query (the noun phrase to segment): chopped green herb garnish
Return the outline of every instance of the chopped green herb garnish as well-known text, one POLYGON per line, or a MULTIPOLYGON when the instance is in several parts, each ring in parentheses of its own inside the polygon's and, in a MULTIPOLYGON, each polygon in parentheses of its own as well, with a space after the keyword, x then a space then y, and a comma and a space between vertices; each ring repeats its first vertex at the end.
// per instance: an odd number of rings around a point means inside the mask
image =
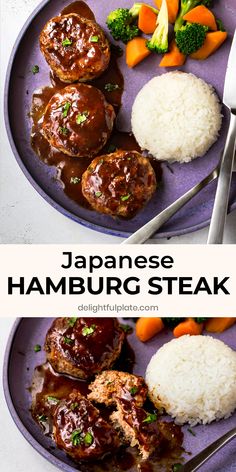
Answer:
POLYGON ((103 194, 102 193, 101 191, 97 191, 96 193, 95 191, 95 196, 98 197, 99 197, 103 194))
POLYGON ((88 112, 83 112, 85 113, 79 113, 76 118, 76 123, 79 125, 86 121, 88 117, 88 112))
POLYGON ((41 345, 37 344, 34 346, 34 350, 36 353, 41 351, 41 345))
POLYGON ((131 333, 133 330, 131 326, 127 324, 120 324, 121 329, 126 333, 131 333))
POLYGON ((63 118, 66 118, 68 114, 68 112, 71 106, 71 103, 70 102, 66 102, 63 106, 62 110, 62 114, 63 118))
POLYGON ((196 436, 195 430, 194 432, 191 428, 186 429, 188 430, 188 432, 194 436, 196 436))
POLYGON ((130 391, 129 391, 132 396, 133 396, 138 392, 138 388, 135 386, 131 388, 130 391))
POLYGON ((60 126, 59 129, 59 133, 65 135, 67 135, 69 131, 67 127, 64 127, 60 126))
POLYGON ((67 36, 65 39, 65 40, 62 41, 62 46, 65 47, 69 46, 73 43, 72 42, 67 36))
POLYGON ((93 36, 90 38, 90 42, 95 43, 97 43, 99 41, 99 37, 97 36, 93 36))
POLYGON ((83 441, 86 446, 90 446, 93 442, 93 438, 94 439, 92 434, 89 432, 87 432, 84 437, 83 440, 83 441))
POLYGON ((120 200, 121 198, 121 201, 126 201, 130 198, 131 194, 126 194, 128 195, 121 196, 120 200))
POLYGON ((92 325, 89 327, 90 326, 85 326, 82 330, 82 335, 85 336, 93 334, 96 328, 96 325, 92 325))
POLYGON ((74 342, 74 340, 66 336, 63 337, 63 341, 65 344, 72 345, 74 342))
POLYGON ((99 164, 103 164, 104 163, 104 159, 100 159, 99 164))
POLYGON ((72 445, 74 446, 78 446, 81 442, 81 431, 79 430, 74 430, 71 436, 72 445))
POLYGON ((221 19, 216 19, 217 27, 218 25, 218 30, 224 32, 226 31, 223 23, 221 19))
POLYGON ((34 75, 38 73, 39 73, 39 66, 38 65, 34 65, 32 68, 32 72, 34 75))
MULTIPOLYGON (((70 319, 69 317, 68 324, 70 327, 74 327, 75 324, 77 320, 77 317, 71 317, 70 319)), ((75 179, 78 179, 78 177, 75 177, 75 179)), ((73 183, 75 183, 74 181, 73 183)), ((79 180, 80 182, 80 179, 79 180)))
POLYGON ((47 417, 46 415, 38 415, 38 421, 41 422, 46 422, 48 418, 47 417))
POLYGON ((93 171, 93 167, 90 165, 87 169, 88 172, 92 173, 93 171))
POLYGON ((57 404, 59 401, 59 399, 53 396, 49 396, 48 395, 47 400, 51 403, 57 404))
POLYGON ((73 412, 76 408, 77 408, 79 404, 76 402, 74 403, 72 403, 70 407, 73 412))
POLYGON ((148 423, 148 424, 153 422, 156 421, 157 417, 157 415, 155 414, 148 414, 147 416, 143 421, 143 423, 148 423))
MULTIPOLYGON (((76 177, 71 177, 70 182, 72 184, 76 184, 80 183, 81 179, 80 178, 75 176, 76 177)), ((69 325, 73 327, 75 325, 73 324, 71 325, 69 325)))
POLYGON ((111 92, 119 89, 120 88, 118 84, 108 83, 106 85, 105 83, 104 89, 109 92, 111 92))
POLYGON ((175 472, 179 471, 182 466, 182 464, 178 463, 174 464, 172 467, 172 471, 175 472))
POLYGON ((114 144, 110 144, 107 150, 108 154, 109 153, 115 152, 117 148, 114 144))

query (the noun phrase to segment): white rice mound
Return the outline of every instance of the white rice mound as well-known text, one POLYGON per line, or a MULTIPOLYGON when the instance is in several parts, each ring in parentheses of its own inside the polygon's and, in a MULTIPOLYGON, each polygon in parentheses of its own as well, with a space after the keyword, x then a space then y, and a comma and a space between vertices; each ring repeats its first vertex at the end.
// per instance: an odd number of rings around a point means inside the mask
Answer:
POLYGON ((166 343, 151 359, 146 371, 146 380, 149 390, 149 396, 157 408, 164 408, 168 414, 172 416, 178 424, 188 423, 193 426, 199 423, 207 424, 215 420, 229 417, 236 408, 236 352, 227 346, 221 341, 208 336, 192 336, 186 335, 166 343))
POLYGON ((157 159, 183 162, 187 162, 197 157, 204 155, 217 139, 222 122, 221 105, 213 87, 192 74, 176 71, 163 74, 150 80, 139 92, 133 104, 131 121, 133 133, 140 147, 148 152, 157 159))

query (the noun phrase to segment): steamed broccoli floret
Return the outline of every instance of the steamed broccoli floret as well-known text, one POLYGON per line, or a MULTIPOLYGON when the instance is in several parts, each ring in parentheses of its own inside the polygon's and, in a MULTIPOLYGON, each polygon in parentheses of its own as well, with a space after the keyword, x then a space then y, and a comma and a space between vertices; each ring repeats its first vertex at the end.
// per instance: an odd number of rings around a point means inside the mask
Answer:
POLYGON ((162 318, 163 324, 167 327, 171 329, 175 328, 178 324, 185 320, 185 318, 174 317, 172 318, 162 318))
POLYGON ((107 18, 107 25, 112 35, 115 40, 120 40, 126 43, 135 37, 139 35, 139 30, 136 24, 132 24, 134 21, 134 16, 131 14, 129 9, 123 8, 118 8, 110 13, 107 18))
MULTIPOLYGON (((120 40, 126 43, 135 37, 139 35, 139 29, 136 23, 136 20, 139 14, 141 6, 144 4, 142 3, 134 3, 131 9, 125 8, 119 8, 113 11, 108 15, 107 20, 107 25, 112 35, 115 40, 120 40)), ((157 10, 149 5, 146 5, 154 12, 158 15, 158 10, 157 10)))
POLYGON ((206 34, 208 30, 208 27, 202 25, 197 23, 188 23, 181 27, 176 33, 176 43, 179 49, 183 54, 188 55, 193 53, 202 47, 205 40, 206 34))
POLYGON ((151 39, 151 40, 147 41, 147 46, 150 51, 158 53, 164 53, 168 51, 168 11, 167 7, 166 0, 163 0, 161 8, 158 17, 158 24, 155 30, 151 39))
POLYGON ((186 14, 191 10, 197 6, 199 5, 203 5, 207 7, 209 7, 211 3, 211 0, 181 0, 180 6, 180 10, 174 26, 174 30, 177 31, 181 28, 184 22, 183 17, 186 14))

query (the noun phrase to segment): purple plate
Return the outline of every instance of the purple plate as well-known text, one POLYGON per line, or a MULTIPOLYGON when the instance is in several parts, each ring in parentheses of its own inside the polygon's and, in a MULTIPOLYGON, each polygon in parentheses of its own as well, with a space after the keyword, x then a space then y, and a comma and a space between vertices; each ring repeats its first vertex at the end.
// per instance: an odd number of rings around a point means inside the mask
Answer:
MULTIPOLYGON (((28 388, 31 384, 34 368, 44 362, 46 354, 42 351, 35 354, 34 347, 37 343, 43 346, 45 335, 52 321, 50 318, 23 318, 15 322, 7 346, 5 356, 3 378, 5 396, 9 410, 17 426, 27 441, 45 458, 60 469, 67 472, 74 472, 78 469, 73 461, 61 451, 55 448, 53 442, 42 434, 41 430, 33 420, 30 413, 31 396, 28 388)), ((206 426, 199 425, 193 428, 197 436, 192 436, 186 427, 183 428, 185 434, 184 449, 195 455, 208 445, 234 427, 236 423, 236 412, 229 419, 216 422, 206 426)), ((139 341, 134 333, 128 338, 135 353, 136 360, 134 369, 134 373, 144 375, 146 367, 151 357, 162 345, 173 337, 170 331, 155 337, 152 341, 144 344, 139 341)), ((235 441, 232 441, 202 467, 200 472, 233 472, 236 466, 235 453, 235 441)), ((236 350, 236 325, 225 332, 214 337, 222 340, 232 348, 236 350)), ((135 472, 133 468, 126 472, 135 472)))
MULTIPOLYGON (((28 19, 17 40, 10 59, 6 80, 5 97, 5 112, 6 126, 11 146, 19 165, 28 179, 41 196, 55 208, 74 220, 90 228, 109 234, 126 237, 135 231, 192 187, 211 171, 218 161, 224 145, 228 123, 228 114, 224 108, 224 115, 223 126, 218 141, 205 156, 187 164, 163 165, 163 180, 156 194, 145 208, 129 221, 119 220, 81 207, 65 195, 59 183, 55 181, 55 168, 49 167, 42 163, 34 153, 30 144, 30 132, 31 124, 28 115, 31 105, 32 92, 38 87, 49 84, 49 69, 39 49, 38 38, 40 32, 47 20, 59 13, 65 6, 69 4, 70 0, 48 0, 42 2, 28 19), (34 64, 38 64, 40 68, 40 73, 33 76, 31 69, 34 64)), ((229 35, 228 39, 219 50, 205 61, 195 61, 188 59, 182 70, 193 73, 210 83, 214 86, 220 98, 222 98, 225 72, 233 33, 236 22, 236 9, 235 0, 219 0, 214 7, 214 14, 223 20, 229 35)), ((168 237, 187 233, 202 228, 208 224, 211 215, 216 184, 212 183, 167 222, 156 235, 157 238, 168 237)), ((118 126, 127 131, 130 127, 130 114, 133 101, 137 93, 144 84, 155 75, 166 73, 165 69, 158 68, 159 57, 152 55, 133 70, 126 66, 124 56, 120 60, 120 65, 125 81, 125 91, 123 97, 123 104, 118 119, 118 126)), ((112 0, 108 1, 98 0, 86 0, 94 12, 98 22, 106 30, 105 20, 108 12, 117 7, 127 6, 127 0, 112 0)), ((236 208, 236 175, 234 175, 231 189, 229 210, 236 208)))

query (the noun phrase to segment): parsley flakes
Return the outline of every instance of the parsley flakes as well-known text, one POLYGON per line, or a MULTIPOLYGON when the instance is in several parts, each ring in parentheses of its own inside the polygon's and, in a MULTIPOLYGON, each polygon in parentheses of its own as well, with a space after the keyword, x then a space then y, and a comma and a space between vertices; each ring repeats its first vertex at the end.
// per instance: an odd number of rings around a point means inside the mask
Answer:
POLYGON ((72 45, 72 41, 67 37, 62 41, 62 45, 63 47, 67 47, 71 45, 72 45))
POLYGON ((120 197, 121 201, 123 201, 123 202, 128 200, 130 198, 131 194, 128 194, 120 197))
POLYGON ((105 83, 104 89, 109 92, 111 92, 119 89, 120 88, 118 84, 108 83, 106 85, 105 83))
MULTIPOLYGON (((76 184, 80 183, 81 179, 79 177, 75 176, 76 177, 71 177, 70 182, 72 184, 76 184)), ((70 325, 72 324, 69 325, 73 327, 74 325, 75 324, 70 325)))
POLYGON ((62 110, 62 114, 63 118, 66 118, 68 114, 68 112, 71 106, 71 103, 70 102, 66 102, 63 106, 62 110))
POLYGON ((147 423, 148 424, 153 422, 156 421, 157 417, 157 415, 155 414, 148 414, 147 416, 143 421, 143 423, 147 423))
POLYGON ((85 336, 87 336, 93 334, 96 328, 96 325, 92 324, 94 325, 89 326, 91 327, 87 326, 83 327, 82 331, 82 335, 85 336))
POLYGON ((66 136, 67 135, 69 131, 67 127, 65 127, 59 126, 59 133, 65 135, 66 136))
POLYGON ((39 66, 38 65, 34 65, 31 70, 33 74, 34 75, 38 73, 39 73, 39 66))
POLYGON ((95 43, 97 43, 99 41, 99 37, 97 36, 93 36, 90 38, 90 42, 95 43))
POLYGON ((83 123, 87 120, 88 116, 88 112, 83 112, 85 113, 79 113, 76 118, 76 123, 79 125, 83 123))
POLYGON ((74 340, 66 336, 63 337, 63 342, 68 345, 72 345, 74 342, 74 340))
POLYGON ((36 352, 36 353, 41 351, 41 345, 37 344, 34 346, 34 352, 36 352))

